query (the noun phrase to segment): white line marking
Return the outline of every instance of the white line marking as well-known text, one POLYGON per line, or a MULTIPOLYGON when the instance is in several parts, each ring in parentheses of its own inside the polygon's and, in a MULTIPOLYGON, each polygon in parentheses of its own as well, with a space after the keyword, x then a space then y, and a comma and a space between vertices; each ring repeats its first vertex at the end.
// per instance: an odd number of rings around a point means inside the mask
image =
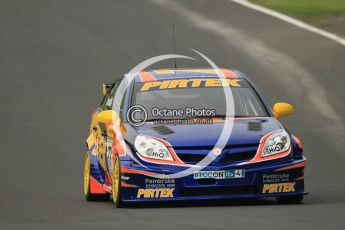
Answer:
POLYGON ((307 24, 299 20, 295 19, 283 14, 255 4, 251 3, 246 0, 228 0, 247 7, 271 16, 294 25, 298 27, 320 35, 335 41, 341 44, 341 45, 345 45, 345 39, 342 38, 334 34, 307 24))

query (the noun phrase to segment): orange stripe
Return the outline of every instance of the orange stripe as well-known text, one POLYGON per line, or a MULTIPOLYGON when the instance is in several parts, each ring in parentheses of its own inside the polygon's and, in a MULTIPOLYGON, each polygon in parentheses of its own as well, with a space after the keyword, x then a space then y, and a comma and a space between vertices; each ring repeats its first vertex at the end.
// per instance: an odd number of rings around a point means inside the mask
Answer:
POLYGON ((293 135, 292 136, 296 142, 298 144, 299 148, 303 148, 303 146, 299 138, 293 135))
POLYGON ((221 70, 225 78, 237 78, 236 74, 233 72, 227 69, 221 68, 221 70))
POLYGON ((160 174, 145 171, 130 169, 123 166, 121 166, 121 172, 124 173, 136 174, 147 175, 158 175, 160 174))
POLYGON ((292 169, 304 167, 306 167, 308 163, 307 162, 306 160, 302 162, 297 164, 285 167, 275 170, 276 171, 280 171, 292 169))
POLYGON ((135 187, 139 187, 139 186, 131 184, 129 184, 125 182, 122 181, 121 184, 122 187, 133 187, 131 188, 135 187))
POLYGON ((295 181, 300 180, 304 180, 304 176, 303 176, 296 178, 295 181))
POLYGON ((156 81, 156 79, 153 75, 152 73, 143 71, 139 73, 140 78, 142 82, 147 82, 156 81))
POLYGON ((125 150, 122 145, 122 144, 126 144, 125 143, 121 141, 120 143, 115 144, 116 151, 120 157, 124 156, 126 152, 125 151, 125 150))
POLYGON ((106 193, 103 188, 101 184, 92 176, 90 176, 90 193, 93 194, 106 194, 106 193))

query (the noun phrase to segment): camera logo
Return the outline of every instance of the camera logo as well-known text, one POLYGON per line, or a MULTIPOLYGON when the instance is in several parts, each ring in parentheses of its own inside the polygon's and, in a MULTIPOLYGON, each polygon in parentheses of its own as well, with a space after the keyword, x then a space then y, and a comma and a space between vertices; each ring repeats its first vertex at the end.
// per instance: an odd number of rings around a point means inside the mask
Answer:
POLYGON ((130 107, 127 112, 127 119, 130 124, 136 127, 138 127, 144 125, 148 117, 146 109, 142 106, 138 105, 134 105, 130 107))

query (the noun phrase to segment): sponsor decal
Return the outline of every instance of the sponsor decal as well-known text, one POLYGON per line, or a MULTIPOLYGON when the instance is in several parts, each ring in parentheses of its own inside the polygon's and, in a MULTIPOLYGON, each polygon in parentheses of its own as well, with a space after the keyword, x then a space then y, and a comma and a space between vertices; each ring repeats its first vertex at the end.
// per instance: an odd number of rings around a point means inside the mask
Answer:
POLYGON ((146 187, 149 188, 170 188, 175 187, 175 179, 154 179, 146 178, 145 181, 146 187))
POLYGON ((291 177, 289 173, 274 173, 272 174, 263 174, 262 177, 263 183, 278 183, 287 182, 291 181, 291 177))
POLYGON ((190 79, 182 79, 170 80, 158 81, 146 82, 142 84, 140 91, 155 90, 173 89, 182 88, 198 88, 219 87, 224 87, 222 86, 229 87, 240 87, 242 86, 238 83, 242 80, 240 79, 229 79, 209 78, 194 78, 190 79))
POLYGON ((198 171, 193 173, 193 178, 196 179, 226 179, 241 178, 245 178, 245 170, 241 169, 234 169, 236 170, 231 170, 213 171, 198 171))
POLYGON ((175 196, 173 194, 174 188, 151 188, 149 189, 139 189, 137 194, 137 198, 171 198, 175 196))
POLYGON ((263 194, 278 193, 282 193, 295 192, 295 182, 290 182, 292 183, 283 183, 265 184, 263 186, 262 192, 263 194))
POLYGON ((151 157, 156 159, 160 159, 164 160, 165 158, 165 152, 153 151, 151 152, 153 153, 147 154, 147 155, 151 157))

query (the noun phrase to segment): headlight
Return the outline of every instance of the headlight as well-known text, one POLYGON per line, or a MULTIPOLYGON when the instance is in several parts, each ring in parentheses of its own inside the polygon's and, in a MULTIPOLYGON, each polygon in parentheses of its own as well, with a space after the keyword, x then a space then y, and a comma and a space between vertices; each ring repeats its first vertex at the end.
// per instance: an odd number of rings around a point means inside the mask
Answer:
POLYGON ((162 160, 172 161, 174 160, 166 146, 161 142, 158 140, 146 136, 138 135, 135 140, 134 144, 136 149, 141 156, 148 158, 162 160))
POLYGON ((261 157, 265 157, 281 153, 287 151, 290 147, 291 143, 289 134, 283 129, 280 129, 271 134, 266 140, 264 144, 264 146, 261 157))

